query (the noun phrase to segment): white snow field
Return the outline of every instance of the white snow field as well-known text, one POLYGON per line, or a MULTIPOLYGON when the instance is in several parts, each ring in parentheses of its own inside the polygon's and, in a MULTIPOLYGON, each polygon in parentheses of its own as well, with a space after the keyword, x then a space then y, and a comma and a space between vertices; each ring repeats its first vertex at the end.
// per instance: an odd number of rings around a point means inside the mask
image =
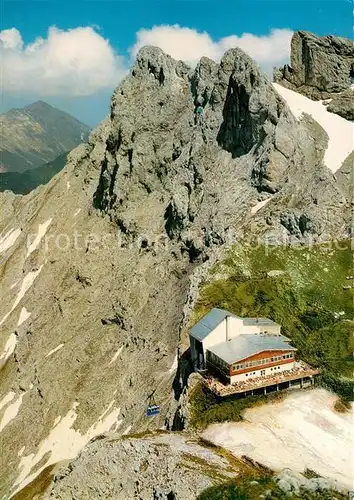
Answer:
POLYGON ((81 434, 80 430, 73 429, 73 425, 77 418, 76 408, 80 405, 76 402, 63 418, 58 417, 55 421, 54 425, 46 439, 39 444, 36 452, 28 455, 21 454, 21 458, 19 466, 19 475, 14 486, 16 489, 11 496, 15 495, 19 491, 36 478, 44 469, 50 465, 55 464, 63 460, 70 460, 76 457, 83 447, 94 437, 110 430, 114 425, 115 429, 121 425, 123 421, 118 419, 120 412, 120 408, 113 408, 115 402, 114 399, 94 424, 89 428, 85 434, 81 434), (46 461, 43 457, 47 457, 46 461))
POLYGON ((13 305, 10 311, 4 316, 0 322, 0 326, 2 325, 18 305, 29 289, 30 289, 38 275, 39 275, 43 267, 43 265, 41 265, 37 271, 32 271, 28 273, 25 277, 22 282, 21 288, 13 305))
POLYGON ((28 311, 27 311, 26 307, 23 307, 21 311, 17 326, 19 327, 20 326, 26 321, 28 320, 31 315, 32 314, 28 311))
POLYGON ((122 351, 124 346, 121 346, 116 352, 110 361, 108 365, 109 366, 115 362, 118 358, 122 351))
POLYGON ((13 400, 14 396, 15 398, 16 393, 12 391, 11 391, 1 399, 0 404, 0 410, 13 400))
POLYGON ((46 357, 50 357, 51 356, 58 351, 65 345, 63 343, 59 345, 47 353, 46 357))
POLYGON ((16 400, 10 404, 7 405, 0 423, 0 434, 3 430, 17 415, 21 406, 23 397, 27 393, 23 393, 18 396, 16 400))
POLYGON ((322 101, 314 101, 298 93, 288 89, 278 84, 273 83, 274 87, 281 96, 287 103, 294 116, 298 119, 305 113, 311 116, 327 133, 329 138, 328 145, 324 158, 324 162, 329 169, 334 173, 338 170, 344 161, 354 149, 354 123, 328 111, 322 101))
POLYGON ((129 435, 130 430, 131 432, 132 426, 133 425, 129 425, 126 429, 122 434, 123 436, 125 435, 129 435))
POLYGON ((29 245, 28 248, 26 257, 28 257, 31 253, 37 249, 40 244, 42 239, 45 235, 52 221, 52 217, 42 224, 39 224, 38 229, 38 231, 33 240, 29 245))
POLYGON ((16 347, 17 341, 17 337, 15 333, 11 333, 7 340, 6 345, 5 343, 4 349, 0 356, 0 368, 2 368, 9 358, 10 358, 14 351, 16 347))
POLYGON ((0 235, 0 254, 4 252, 14 245, 14 244, 21 233, 21 229, 18 229, 14 230, 14 229, 9 231, 4 235, 0 235))
POLYGON ((171 374, 175 373, 178 367, 178 356, 176 355, 175 357, 172 365, 168 372, 170 374, 171 374))
POLYGON ((353 411, 344 414, 335 412, 333 406, 337 397, 323 389, 316 389, 308 391, 293 393, 280 402, 260 406, 248 409, 245 413, 245 422, 216 424, 211 426, 203 433, 203 437, 216 444, 225 447, 237 457, 245 455, 263 464, 276 471, 288 468, 301 473, 307 468, 312 469, 322 476, 337 480, 339 484, 351 490, 353 485, 354 457, 354 428, 353 411))
POLYGON ((253 215, 255 214, 265 206, 271 201, 272 197, 271 197, 259 202, 254 206, 251 209, 251 214, 253 215))

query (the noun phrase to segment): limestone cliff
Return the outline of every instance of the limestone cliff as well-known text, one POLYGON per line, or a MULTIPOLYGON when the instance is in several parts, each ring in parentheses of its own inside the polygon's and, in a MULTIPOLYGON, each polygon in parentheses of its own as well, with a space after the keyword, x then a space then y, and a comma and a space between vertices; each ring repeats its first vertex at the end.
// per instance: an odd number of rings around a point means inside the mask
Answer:
POLYGON ((328 110, 350 120, 354 120, 354 95, 352 86, 354 79, 354 45, 352 40, 340 37, 330 36, 320 37, 305 31, 299 31, 294 33, 291 44, 291 63, 274 71, 274 80, 291 89, 301 93, 315 100, 322 99, 333 99, 329 106, 328 110))
POLYGON ((330 36, 319 37, 309 32, 303 31, 299 31, 294 33, 291 44, 291 63, 276 71, 275 75, 276 81, 281 81, 290 86, 290 88, 297 90, 314 99, 327 98, 333 93, 338 93, 350 87, 354 73, 354 48, 353 41, 345 38, 330 36))

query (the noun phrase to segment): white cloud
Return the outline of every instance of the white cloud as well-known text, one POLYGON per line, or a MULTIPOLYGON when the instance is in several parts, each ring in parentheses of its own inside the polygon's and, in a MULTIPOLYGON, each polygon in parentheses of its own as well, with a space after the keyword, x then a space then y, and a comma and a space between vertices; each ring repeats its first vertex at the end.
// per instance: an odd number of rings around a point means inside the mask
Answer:
POLYGON ((65 31, 52 27, 48 31, 47 38, 38 38, 28 45, 24 44, 20 32, 14 28, 0 32, 1 63, 2 81, 2 92, 21 93, 25 92, 45 96, 65 95, 76 96, 89 95, 106 88, 114 88, 119 82, 125 72, 123 59, 116 54, 109 42, 99 34, 91 27, 80 27, 65 31))
POLYGON ((14 28, 4 30, 0 32, 0 40, 1 46, 7 49, 17 50, 21 50, 23 46, 23 43, 22 38, 18 30, 14 28))
POLYGON ((290 45, 293 31, 286 29, 275 29, 265 36, 258 36, 246 33, 239 37, 232 35, 221 40, 220 43, 223 52, 232 47, 238 46, 258 62, 264 69, 272 68, 288 62, 290 58, 290 45))
POLYGON ((288 61, 290 56, 290 43, 293 32, 288 29, 273 29, 268 35, 260 36, 246 33, 240 36, 232 35, 214 42, 207 32, 201 33, 189 28, 181 27, 178 24, 173 26, 155 26, 149 30, 143 29, 137 32, 137 41, 131 50, 132 56, 135 56, 138 50, 144 45, 154 45, 159 47, 176 59, 180 59, 194 66, 202 56, 206 56, 214 60, 218 61, 227 49, 238 46, 246 52, 258 62, 265 71, 270 72, 274 66, 278 66, 288 61))
POLYGON ((137 32, 137 41, 131 51, 133 58, 143 45, 151 45, 159 47, 175 59, 182 60, 194 66, 203 55, 215 60, 219 58, 220 54, 218 45, 213 42, 208 33, 200 33, 190 28, 175 26, 154 26, 151 30, 142 29, 137 32))
MULTIPOLYGON (((123 58, 117 54, 108 40, 104 38, 98 26, 90 27, 79 27, 69 30, 61 30, 55 27, 49 28, 46 38, 39 37, 30 43, 25 44, 19 31, 15 28, 0 31, 1 89, 2 95, 23 96, 40 96, 44 98, 86 96, 105 91, 111 92, 119 83, 126 72, 129 57, 123 58)), ((288 29, 275 29, 265 36, 257 36, 252 34, 232 35, 214 41, 209 34, 186 27, 163 25, 137 31, 136 42, 129 53, 133 58, 143 45, 156 45, 176 59, 182 59, 193 67, 203 55, 218 61, 226 50, 232 47, 239 46, 253 57, 265 71, 270 73, 273 66, 279 66, 289 60, 292 31, 288 29)))

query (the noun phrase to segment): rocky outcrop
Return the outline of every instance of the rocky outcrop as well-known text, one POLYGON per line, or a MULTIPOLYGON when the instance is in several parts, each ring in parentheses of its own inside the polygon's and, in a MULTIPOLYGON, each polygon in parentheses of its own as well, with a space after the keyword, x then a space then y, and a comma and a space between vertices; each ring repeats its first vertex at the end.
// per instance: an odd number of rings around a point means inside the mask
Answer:
POLYGON ((2 223, 9 220, 10 222, 13 217, 16 210, 16 206, 21 198, 19 195, 15 195, 12 191, 7 191, 0 193, 0 207, 1 219, 2 223))
POLYGON ((114 437, 96 441, 88 446, 84 453, 75 461, 55 474, 54 481, 43 498, 62 500, 72 498, 113 498, 117 500, 125 500, 134 498, 164 500, 195 500, 202 491, 213 484, 215 479, 222 480, 232 479, 238 473, 231 464, 214 450, 205 447, 190 435, 160 433, 137 437, 128 437, 120 440, 114 437))
POLYGON ((259 498, 271 498, 275 488, 277 497, 282 494, 296 498, 346 498, 347 490, 335 480, 320 477, 312 471, 306 471, 314 477, 306 478, 305 474, 285 469, 273 477, 273 492, 270 488, 270 470, 246 456, 239 458, 234 457, 225 450, 197 438, 189 433, 168 433, 159 431, 138 436, 124 436, 120 438, 114 435, 100 436, 89 444, 77 459, 54 470, 50 470, 43 474, 40 481, 21 492, 17 498, 37 498, 37 494, 44 499, 69 500, 76 498, 93 500, 111 498, 118 500, 140 499, 145 500, 195 500, 205 490, 216 484, 235 482, 249 485, 248 491, 255 485, 261 484, 267 480, 263 496, 258 492, 259 498))
POLYGON ((334 499, 336 496, 335 492, 341 492, 346 493, 346 490, 336 481, 332 479, 320 477, 312 472, 314 477, 307 478, 305 475, 298 472, 292 471, 289 469, 283 469, 276 477, 278 487, 286 494, 298 494, 305 489, 308 492, 320 492, 323 490, 332 491, 333 497, 334 499))
POLYGON ((72 458, 91 438, 109 430, 138 432, 163 426, 180 427, 188 420, 188 403, 174 401, 183 391, 189 369, 182 368, 180 334, 196 299, 199 282, 225 249, 241 236, 281 243, 317 241, 348 236, 350 227, 350 208, 345 193, 322 161, 327 139, 324 131, 309 119, 298 121, 255 63, 239 49, 230 49, 218 65, 204 57, 194 71, 153 46, 141 49, 129 74, 113 94, 110 114, 90 136, 88 142, 69 153, 67 167, 46 185, 24 197, 10 197, 4 193, 6 217, 0 216, 0 233, 8 236, 5 250, 1 253, 0 286, 1 393, 5 397, 1 418, 5 415, 0 444, 0 468, 3 479, 0 496, 20 489, 55 462, 72 458), (161 414, 152 420, 145 417, 146 407, 152 399, 161 406, 161 414), (199 102, 205 107, 203 124, 195 123, 195 109, 199 102), (260 210, 259 203, 269 196, 269 203, 260 210))
MULTIPOLYGON (((354 150, 348 157, 341 167, 336 173, 336 180, 338 185, 348 201, 354 207, 354 167, 353 169, 354 161, 354 150)), ((352 217, 352 225, 354 221, 352 217)))
POLYGON ((291 44, 291 63, 275 71, 274 76, 275 81, 291 89, 299 92, 315 100, 329 98, 333 94, 343 91, 351 86, 354 75, 354 46, 352 40, 344 38, 332 36, 319 37, 311 33, 304 31, 298 31, 293 36, 291 44))
POLYGON ((339 115, 348 120, 354 120, 354 88, 350 88, 336 95, 332 98, 327 107, 327 110, 331 112, 339 115))
MULTIPOLYGON (((142 213, 138 220, 132 221, 137 197, 153 211, 159 203, 155 198, 159 192, 163 208, 163 233, 195 262, 207 259, 208 246, 225 244, 230 226, 237 227, 234 215, 245 208, 244 198, 250 199, 254 188, 259 192, 277 193, 288 189, 289 185, 306 171, 311 177, 320 164, 325 142, 314 129, 316 147, 306 128, 299 126, 286 105, 252 60, 238 49, 229 50, 218 65, 206 58, 202 59, 195 70, 190 72, 183 63, 174 61, 158 49, 144 48, 140 53, 130 75, 114 94, 112 102, 111 119, 112 130, 107 137, 105 158, 95 199, 95 206, 108 214, 121 230, 125 239, 132 240, 142 233, 148 235, 151 227, 149 210, 142 213), (195 126, 194 110, 199 102, 205 110, 203 127, 195 126), (132 103, 143 112, 138 120, 132 108, 132 103), (227 205, 234 208, 227 223, 227 205), (303 164, 309 165, 304 169, 298 169, 303 164), (216 213, 211 219, 209 213, 216 213)), ((147 236, 150 247, 157 243, 147 236)))

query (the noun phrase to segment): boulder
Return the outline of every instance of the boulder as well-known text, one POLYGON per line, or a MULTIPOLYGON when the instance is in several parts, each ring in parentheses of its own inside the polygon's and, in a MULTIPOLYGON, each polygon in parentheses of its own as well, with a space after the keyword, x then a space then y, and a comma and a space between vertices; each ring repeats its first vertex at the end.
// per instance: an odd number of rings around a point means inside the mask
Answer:
POLYGON ((354 120, 354 88, 350 88, 334 96, 328 105, 327 110, 330 112, 335 113, 339 115, 348 120, 354 120))

